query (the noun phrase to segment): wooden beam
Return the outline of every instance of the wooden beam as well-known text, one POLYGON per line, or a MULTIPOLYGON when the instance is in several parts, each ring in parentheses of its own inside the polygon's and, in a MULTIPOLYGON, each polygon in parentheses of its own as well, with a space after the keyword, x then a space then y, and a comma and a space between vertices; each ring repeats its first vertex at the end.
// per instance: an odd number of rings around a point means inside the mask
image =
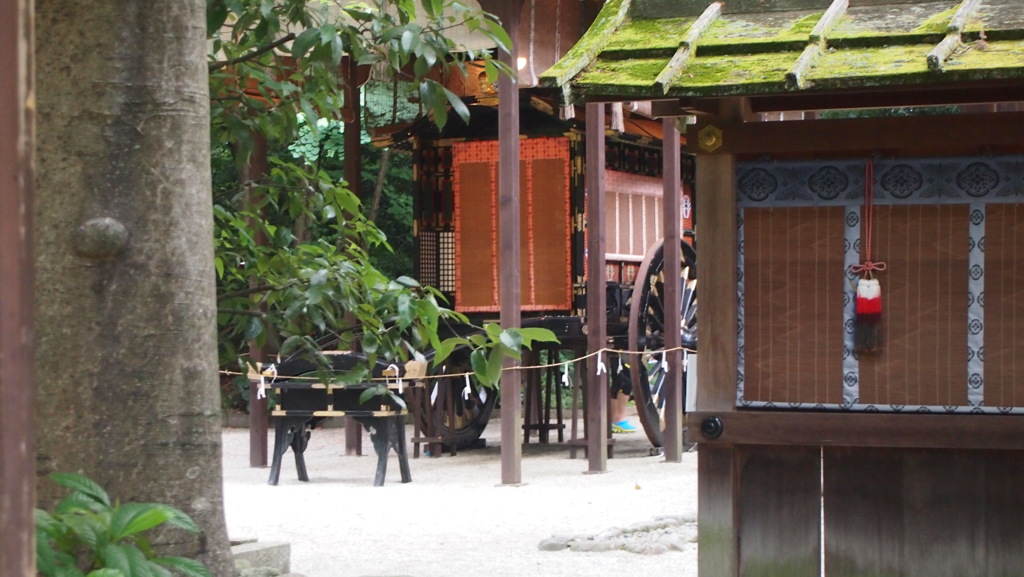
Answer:
MULTIPOLYGON (((587 212, 587 315, 586 322, 588 350, 593 353, 607 347, 606 309, 606 273, 605 266, 606 242, 604 226, 605 220, 605 117, 604 104, 590 102, 586 107, 586 165, 585 180, 587 212)), ((603 472, 607 470, 608 409, 609 386, 607 370, 597 375, 595 358, 588 365, 586 382, 587 392, 585 400, 587 406, 586 429, 589 472, 603 472)), ((603 355, 604 363, 608 363, 607 355, 603 355)))
POLYGON ((683 425, 682 420, 683 408, 682 385, 681 325, 680 308, 682 289, 681 284, 681 177, 680 132, 675 118, 665 118, 663 122, 663 244, 665 287, 664 302, 664 331, 666 356, 669 368, 666 377, 667 396, 665 410, 664 453, 667 462, 681 462, 683 450, 683 425))
MULTIPOLYGON (((499 284, 500 322, 503 328, 521 327, 520 242, 520 221, 519 86, 516 78, 503 75, 498 80, 499 108, 498 222, 499 226, 499 284)), ((507 358, 504 366, 505 370, 501 379, 502 408, 501 423, 501 464, 503 484, 521 484, 522 434, 522 406, 520 400, 523 380, 521 371, 513 369, 519 364, 512 358, 507 358)), ((506 30, 512 39, 516 39, 522 2, 511 2, 504 7, 499 15, 506 30)), ((500 60, 515 71, 518 51, 514 44, 509 51, 500 53, 500 60)))
POLYGON ((0 527, 4 528, 4 537, 0 542, 0 575, 27 576, 36 575, 33 512, 35 505, 35 389, 33 322, 33 184, 34 132, 33 18, 31 0, 0 2, 0 65, 4 78, 0 85, 0 398, 4 404, 0 416, 0 513, 0 527))
POLYGON ((719 411, 699 411, 688 414, 688 424, 693 431, 699 431, 707 419, 718 418, 721 423, 721 435, 714 439, 702 434, 697 436, 697 442, 725 446, 748 445, 796 445, 874 447, 987 449, 1018 450, 1022 448, 1020 439, 1024 437, 1024 416, 1016 415, 931 414, 903 413, 764 411, 729 408, 719 411))
POLYGON ((976 152, 998 147, 1021 145, 1021 134, 1024 129, 1024 112, 1011 112, 994 114, 897 117, 827 120, 814 120, 761 123, 723 122, 708 118, 699 118, 696 124, 690 126, 687 134, 688 150, 705 155, 711 155, 840 153, 853 154, 865 151, 897 150, 901 151, 947 149, 953 146, 976 152), (708 126, 713 126, 721 132, 721 143, 713 150, 700 149, 698 134, 708 126))
MULTIPOLYGON (((848 90, 840 92, 820 91, 811 91, 761 96, 749 96, 753 112, 811 111, 881 108, 945 106, 996 103, 1011 103, 1024 101, 1024 84, 1004 81, 991 81, 965 86, 917 88, 905 88, 891 87, 886 91, 848 90)), ((689 97, 685 98, 654 100, 651 113, 655 117, 693 115, 718 115, 720 98, 689 97)), ((602 101, 631 100, 636 99, 637 95, 629 96, 602 95, 587 100, 602 101)))

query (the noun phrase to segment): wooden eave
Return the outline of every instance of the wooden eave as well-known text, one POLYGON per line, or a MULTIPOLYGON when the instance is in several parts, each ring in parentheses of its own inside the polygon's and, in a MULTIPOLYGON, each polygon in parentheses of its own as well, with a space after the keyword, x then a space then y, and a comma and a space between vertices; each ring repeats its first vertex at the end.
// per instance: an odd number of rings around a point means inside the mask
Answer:
MULTIPOLYGON (((1016 0, 935 0, 923 2, 900 0, 796 0, 708 2, 704 0, 609 0, 589 31, 565 57, 540 77, 540 86, 559 90, 565 102, 644 100, 677 102, 676 114, 699 113, 708 101, 726 97, 747 97, 756 111, 937 105, 1024 100, 1024 4, 1016 0)), ((660 110, 667 113, 675 107, 670 104, 660 110)))

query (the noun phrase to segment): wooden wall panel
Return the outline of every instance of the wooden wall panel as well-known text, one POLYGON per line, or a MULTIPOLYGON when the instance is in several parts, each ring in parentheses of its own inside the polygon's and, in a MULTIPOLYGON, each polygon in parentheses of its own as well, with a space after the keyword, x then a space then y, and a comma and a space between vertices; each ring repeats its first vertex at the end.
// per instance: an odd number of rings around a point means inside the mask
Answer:
POLYGON ((783 575, 790 577, 816 577, 820 574, 821 556, 821 518, 820 451, 818 447, 785 447, 753 446, 738 449, 740 457, 739 534, 739 576, 744 577, 769 577, 783 575))
POLYGON ((844 216, 842 207, 816 208, 774 208, 748 209, 744 211, 744 398, 749 401, 769 401, 777 403, 842 403, 842 388, 844 216))
POLYGON ((989 407, 1021 406, 1024 402, 1024 313, 1024 205, 990 205, 986 206, 984 330, 985 339, 984 360, 984 404, 989 407))
POLYGON ((865 575, 901 576, 901 544, 905 538, 902 505, 900 497, 903 484, 900 452, 882 449, 869 451, 842 448, 823 448, 823 481, 825 572, 831 577, 861 577, 865 575))
POLYGON ((1020 574, 1022 565, 1022 550, 1024 542, 1024 480, 1024 454, 1018 451, 990 451, 985 457, 983 504, 985 514, 977 521, 983 524, 986 546, 984 557, 986 564, 986 577, 996 577, 1020 574))
POLYGON ((1019 451, 967 451, 827 448, 823 451, 825 571, 829 577, 861 577, 865 575, 951 577, 1000 577, 1019 573, 1019 551, 1024 538, 1024 496, 1019 489, 1024 483, 1024 465, 1019 451))
POLYGON ((968 207, 963 205, 916 206, 876 206, 873 259, 887 262, 887 269, 879 274, 882 290, 883 314, 883 344, 880 352, 860 355, 860 403, 883 407, 911 405, 967 406, 967 357, 968 207))

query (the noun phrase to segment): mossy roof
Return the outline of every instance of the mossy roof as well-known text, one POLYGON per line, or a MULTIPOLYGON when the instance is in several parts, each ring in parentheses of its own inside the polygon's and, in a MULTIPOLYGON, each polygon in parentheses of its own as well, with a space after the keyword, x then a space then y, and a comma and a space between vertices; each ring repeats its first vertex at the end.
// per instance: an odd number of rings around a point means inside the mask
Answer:
POLYGON ((1024 80, 1024 0, 937 0, 921 2, 865 0, 731 0, 722 4, 701 0, 607 0, 592 27, 566 56, 540 77, 541 86, 562 89, 566 101, 597 100, 639 100, 673 98, 808 94, 856 89, 883 90, 1015 81, 1024 80))

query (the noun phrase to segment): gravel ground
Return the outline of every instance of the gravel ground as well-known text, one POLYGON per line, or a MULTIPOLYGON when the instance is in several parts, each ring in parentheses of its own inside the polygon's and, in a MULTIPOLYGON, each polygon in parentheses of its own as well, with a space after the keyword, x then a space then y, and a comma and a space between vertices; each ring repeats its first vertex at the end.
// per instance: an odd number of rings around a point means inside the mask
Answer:
POLYGON ((256 538, 261 541, 283 541, 292 544, 291 570, 307 577, 445 577, 462 574, 500 577, 593 575, 696 576, 697 452, 684 453, 682 463, 666 463, 663 457, 651 457, 643 432, 615 436, 616 446, 605 473, 590 474, 582 451, 572 460, 567 445, 530 443, 524 447, 520 485, 502 485, 498 419, 493 419, 484 434, 488 448, 430 458, 410 458, 412 483, 401 484, 397 459, 392 452, 384 487, 372 487, 376 461, 368 436, 363 441, 364 456, 344 456, 343 429, 315 429, 305 455, 310 483, 297 482, 291 453, 286 453, 279 486, 267 486, 269 469, 248 467, 248 430, 224 429, 225 504, 229 536, 233 539, 256 538))

